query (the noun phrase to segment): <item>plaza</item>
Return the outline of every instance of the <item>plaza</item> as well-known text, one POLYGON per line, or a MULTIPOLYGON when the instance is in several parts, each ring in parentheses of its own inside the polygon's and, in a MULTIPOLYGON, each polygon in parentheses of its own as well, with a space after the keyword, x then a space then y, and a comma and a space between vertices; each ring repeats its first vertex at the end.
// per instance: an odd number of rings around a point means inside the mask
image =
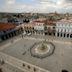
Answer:
MULTIPOLYGON (((36 43, 46 40, 44 38, 42 39, 38 38, 38 35, 36 38, 30 37, 25 38, 27 37, 25 37, 18 41, 14 43, 13 43, 9 46, 0 51, 1 52, 0 57, 4 59, 5 61, 6 59, 9 64, 11 61, 13 65, 15 63, 17 62, 14 62, 15 61, 17 60, 15 60, 12 62, 11 60, 13 60, 13 59, 9 60, 9 56, 10 58, 13 57, 14 58, 22 61, 22 63, 16 64, 22 66, 22 68, 30 72, 37 72, 35 71, 40 72, 62 72, 63 69, 68 70, 66 71, 72 72, 72 56, 71 58, 72 50, 72 44, 62 43, 60 43, 52 40, 52 38, 49 39, 53 41, 50 42, 55 46, 55 49, 52 55, 46 57, 42 59, 35 57, 32 56, 30 52, 30 49, 34 43, 36 43), (5 59, 6 54, 7 56, 5 59)), ((64 41, 67 42, 65 41, 70 42, 72 42, 68 40, 68 41, 66 40, 64 41)), ((47 37, 46 42, 48 39, 47 37)), ((64 40, 62 41, 63 43, 64 40)), ((54 40, 56 40, 55 38, 54 40)))

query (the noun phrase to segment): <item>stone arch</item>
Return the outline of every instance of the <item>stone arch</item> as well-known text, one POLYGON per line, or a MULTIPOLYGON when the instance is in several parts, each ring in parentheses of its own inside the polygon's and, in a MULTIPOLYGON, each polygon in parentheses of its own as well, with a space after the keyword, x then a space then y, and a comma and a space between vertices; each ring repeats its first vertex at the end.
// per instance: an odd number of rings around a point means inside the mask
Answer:
POLYGON ((70 38, 72 38, 72 34, 71 33, 70 38))

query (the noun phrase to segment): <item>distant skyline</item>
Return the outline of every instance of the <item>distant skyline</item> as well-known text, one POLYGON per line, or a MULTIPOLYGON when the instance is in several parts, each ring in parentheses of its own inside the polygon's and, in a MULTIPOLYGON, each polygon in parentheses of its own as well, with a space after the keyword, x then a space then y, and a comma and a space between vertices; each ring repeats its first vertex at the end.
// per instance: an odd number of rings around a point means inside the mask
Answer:
POLYGON ((72 13, 72 0, 0 0, 0 12, 17 12, 15 13, 20 12, 18 13, 23 12, 31 12, 36 13, 34 12, 39 13, 43 13, 56 12, 54 11, 61 13, 68 13, 66 12, 72 13))

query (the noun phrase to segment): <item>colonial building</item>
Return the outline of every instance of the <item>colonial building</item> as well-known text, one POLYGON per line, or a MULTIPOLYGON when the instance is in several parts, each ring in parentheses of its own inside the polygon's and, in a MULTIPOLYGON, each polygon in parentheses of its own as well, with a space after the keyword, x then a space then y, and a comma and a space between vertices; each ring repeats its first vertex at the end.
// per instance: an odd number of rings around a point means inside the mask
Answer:
POLYGON ((55 30, 56 22, 52 20, 47 20, 49 19, 45 20, 47 19, 38 19, 34 20, 32 22, 28 23, 25 24, 24 27, 25 32, 28 33, 38 34, 45 35, 53 35, 54 37, 55 33, 55 30))
POLYGON ((44 31, 45 21, 34 21, 34 26, 35 34, 44 34, 44 31))
POLYGON ((56 23, 56 36, 61 37, 72 38, 72 20, 70 19, 71 20, 65 19, 62 20, 56 23))
POLYGON ((25 25, 24 23, 24 31, 27 33, 32 33, 33 35, 34 31, 34 24, 30 23, 26 23, 25 25))
POLYGON ((44 28, 45 22, 45 18, 38 18, 40 19, 36 19, 32 21, 29 22, 31 23, 28 23, 24 24, 24 30, 26 33, 39 34, 44 34, 44 28))
POLYGON ((0 41, 8 39, 17 35, 21 34, 23 32, 23 28, 21 27, 17 27, 15 24, 11 23, 0 23, 0 41))
POLYGON ((49 19, 48 18, 45 22, 45 35, 51 35, 55 36, 55 33, 56 29, 55 31, 56 21, 49 19))

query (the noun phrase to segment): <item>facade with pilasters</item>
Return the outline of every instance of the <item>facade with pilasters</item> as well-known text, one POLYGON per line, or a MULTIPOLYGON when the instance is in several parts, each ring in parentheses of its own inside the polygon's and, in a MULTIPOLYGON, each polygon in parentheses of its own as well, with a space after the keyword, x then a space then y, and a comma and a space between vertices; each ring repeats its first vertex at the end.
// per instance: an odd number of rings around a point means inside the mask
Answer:
POLYGON ((72 20, 66 20, 64 19, 56 23, 56 36, 59 37, 72 38, 72 20))

